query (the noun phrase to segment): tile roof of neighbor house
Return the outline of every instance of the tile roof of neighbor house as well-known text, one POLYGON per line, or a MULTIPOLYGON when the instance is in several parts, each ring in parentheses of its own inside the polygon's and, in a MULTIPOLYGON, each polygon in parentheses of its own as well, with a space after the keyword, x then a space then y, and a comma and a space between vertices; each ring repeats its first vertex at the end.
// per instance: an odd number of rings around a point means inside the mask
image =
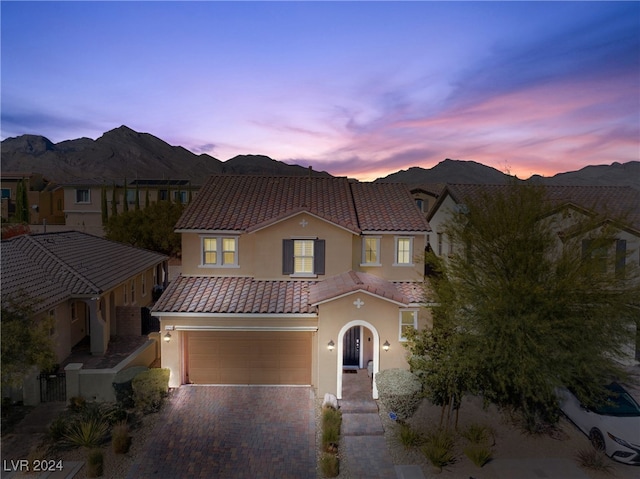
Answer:
MULTIPOLYGON (((552 208, 556 208, 566 205, 573 205, 602 215, 609 219, 620 219, 626 224, 640 232, 640 191, 627 186, 543 186, 552 208)), ((503 190, 510 185, 462 184, 448 184, 446 190, 457 203, 479 199, 482 195, 503 190)), ((429 219, 437 207, 437 203, 428 215, 429 219)), ((447 195, 443 193, 440 197, 441 201, 447 195)))
POLYGON ((151 310, 155 312, 194 313, 264 314, 293 314, 316 313, 317 309, 309 303, 309 291, 312 281, 260 280, 246 277, 179 276, 172 282, 151 310))
POLYGON ((300 212, 305 211, 345 228, 357 234, 363 231, 428 231, 429 227, 417 208, 408 188, 402 184, 357 183, 346 178, 324 177, 271 177, 244 175, 222 175, 211 177, 177 222, 176 230, 253 231, 300 212))
POLYGON ((1 266, 3 300, 12 295, 24 292, 35 298, 41 299, 38 310, 44 310, 70 297, 87 296, 104 293, 131 277, 168 259, 165 255, 120 243, 77 231, 60 232, 18 236, 1 242, 2 261, 1 266))

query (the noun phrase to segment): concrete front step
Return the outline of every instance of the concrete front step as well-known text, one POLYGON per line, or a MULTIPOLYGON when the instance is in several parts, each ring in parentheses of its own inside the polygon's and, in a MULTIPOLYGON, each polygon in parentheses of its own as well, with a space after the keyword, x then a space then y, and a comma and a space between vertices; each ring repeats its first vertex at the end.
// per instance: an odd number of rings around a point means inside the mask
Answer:
POLYGON ((384 435, 384 430, 378 414, 376 413, 342 413, 342 423, 341 432, 343 436, 360 436, 369 435, 373 436, 384 435))
POLYGON ((376 402, 370 399, 364 400, 358 400, 342 399, 338 401, 339 409, 343 414, 348 413, 378 413, 378 407, 376 402))

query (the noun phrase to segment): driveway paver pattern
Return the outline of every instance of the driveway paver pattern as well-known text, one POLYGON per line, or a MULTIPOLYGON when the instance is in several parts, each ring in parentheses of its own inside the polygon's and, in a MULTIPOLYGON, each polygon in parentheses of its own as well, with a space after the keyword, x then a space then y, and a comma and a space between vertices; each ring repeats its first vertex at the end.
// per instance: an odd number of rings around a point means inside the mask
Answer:
POLYGON ((193 386, 185 385, 173 392, 170 403, 163 411, 151 439, 127 476, 131 479, 151 478, 288 479, 312 478, 316 476, 316 432, 314 408, 315 402, 313 390, 307 387, 233 386, 193 386))

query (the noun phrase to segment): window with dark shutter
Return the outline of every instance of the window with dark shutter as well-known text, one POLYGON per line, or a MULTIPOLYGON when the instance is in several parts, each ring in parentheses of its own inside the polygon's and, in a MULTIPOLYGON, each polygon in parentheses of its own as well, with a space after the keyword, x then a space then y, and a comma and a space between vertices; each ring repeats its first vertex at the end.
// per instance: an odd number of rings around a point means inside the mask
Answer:
POLYGON ((283 239, 283 246, 282 269, 283 275, 302 274, 308 274, 321 275, 325 274, 325 240, 321 239, 311 240, 305 240, 283 239), (312 263, 314 271, 309 271, 312 263), (309 252, 314 256, 311 259, 309 252), (298 256, 295 255, 298 250, 298 256))
POLYGON ((314 248, 314 273, 318 275, 325 275, 325 240, 319 239, 315 241, 314 248))
POLYGON ((294 241, 290 239, 284 239, 283 242, 283 275, 289 275, 294 273, 294 241))

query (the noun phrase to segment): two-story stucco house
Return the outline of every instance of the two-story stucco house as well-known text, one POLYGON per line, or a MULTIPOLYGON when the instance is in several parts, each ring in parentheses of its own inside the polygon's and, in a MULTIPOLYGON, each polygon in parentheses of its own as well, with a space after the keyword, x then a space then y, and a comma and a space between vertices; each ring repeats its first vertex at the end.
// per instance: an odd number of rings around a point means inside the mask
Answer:
MULTIPOLYGON (((557 243, 555 248, 564 248, 566 239, 571 237, 580 241, 570 243, 581 245, 583 252, 588 250, 588 243, 593 236, 598 236, 604 227, 610 240, 608 246, 601 248, 596 252, 601 260, 603 271, 614 274, 623 274, 627 266, 640 266, 640 192, 631 187, 609 186, 543 186, 543 196, 548 205, 548 215, 543 219, 551 224, 556 234, 557 243), (591 230, 575 232, 576 223, 587 218, 596 218, 591 230)), ((458 211, 467 204, 482 201, 482 195, 491 195, 511 186, 505 185, 447 184, 426 217, 433 231, 430 236, 430 246, 438 256, 447 256, 458 246, 451 243, 445 232, 445 225, 454 211, 458 211)), ((640 331, 637 324, 629 326, 636 331, 636 344, 630 344, 628 358, 620 358, 626 362, 633 363, 640 358, 640 331)))
MULTIPOLYGON (((407 328, 423 327, 430 320, 424 307, 423 258, 429 226, 406 185, 361 183, 342 178, 231 176, 214 176, 206 183, 175 226, 182 235, 182 275, 172 282, 151 311, 161 319, 162 349, 162 366, 171 369, 170 387, 186 384, 276 384, 313 385, 319 394, 332 393, 341 398, 343 369, 369 367, 372 372, 392 368, 408 368, 402 343, 407 328)), ((377 398, 377 388, 373 380, 372 395, 377 398)))

